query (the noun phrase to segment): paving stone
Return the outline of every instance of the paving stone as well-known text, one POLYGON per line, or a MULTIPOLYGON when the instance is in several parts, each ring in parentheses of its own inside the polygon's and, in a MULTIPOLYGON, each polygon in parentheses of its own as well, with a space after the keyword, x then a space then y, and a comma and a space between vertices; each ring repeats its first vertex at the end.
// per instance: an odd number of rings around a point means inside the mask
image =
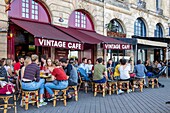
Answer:
MULTIPOLYGON (((20 101, 19 103, 18 101, 17 104, 18 113, 170 113, 170 105, 165 104, 166 101, 170 101, 170 79, 162 78, 160 78, 160 82, 166 86, 163 88, 153 88, 155 89, 149 88, 144 88, 143 92, 142 93, 137 90, 128 94, 127 93, 119 95, 113 94, 111 96, 107 94, 103 99, 102 94, 98 94, 96 95, 98 96, 94 97, 92 92, 89 91, 86 95, 84 91, 79 91, 79 98, 78 102, 72 100, 68 102, 66 108, 63 104, 63 102, 57 102, 57 106, 55 107, 52 106, 52 102, 49 102, 47 106, 43 106, 38 109, 36 106, 29 105, 29 108, 26 112, 24 108, 23 108, 19 106, 20 101)), ((11 109, 7 111, 10 113, 15 112, 11 109)), ((0 113, 4 112, 1 109, 0 113)))

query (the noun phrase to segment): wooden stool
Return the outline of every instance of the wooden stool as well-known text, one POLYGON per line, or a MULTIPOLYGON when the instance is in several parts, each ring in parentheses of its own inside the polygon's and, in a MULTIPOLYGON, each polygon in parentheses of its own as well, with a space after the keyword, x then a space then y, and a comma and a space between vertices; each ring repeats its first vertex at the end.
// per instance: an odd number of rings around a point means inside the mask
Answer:
POLYGON ((0 108, 0 109, 4 109, 4 113, 7 113, 8 107, 12 106, 13 108, 14 106, 14 113, 17 113, 16 100, 16 95, 12 94, 8 94, 10 95, 6 94, 2 95, 1 93, 0 98, 2 98, 4 102, 4 104, 0 104, 0 106, 3 106, 3 108, 0 108), (13 98, 14 103, 12 104, 8 104, 8 102, 10 98, 13 98))
POLYGON ((67 104, 66 99, 67 98, 66 95, 67 87, 66 89, 58 90, 54 89, 54 94, 53 105, 55 108, 57 99, 63 100, 64 106, 68 105, 67 104), (57 93, 62 92, 63 94, 61 96, 57 93))
POLYGON ((78 96, 77 85, 75 86, 68 86, 68 90, 71 89, 75 90, 73 92, 69 92, 69 93, 74 95, 75 97, 75 101, 78 101, 78 96))
POLYGON ((148 84, 152 86, 153 89, 155 87, 153 86, 159 87, 158 82, 158 78, 148 78, 148 84))
POLYGON ((101 92, 103 95, 104 98, 105 94, 106 83, 97 83, 93 82, 94 86, 94 96, 96 96, 98 92, 101 92), (102 87, 102 90, 99 90, 100 86, 102 87))
POLYGON ((144 79, 142 78, 137 78, 133 80, 132 90, 134 93, 135 87, 135 85, 139 87, 141 93, 142 91, 143 93, 143 84, 144 86, 143 82, 144 84, 144 79))
POLYGON ((39 108, 39 101, 38 103, 39 98, 38 91, 40 90, 36 89, 38 90, 30 90, 32 91, 24 90, 22 88, 21 92, 22 90, 22 102, 21 106, 22 108, 25 103, 25 110, 28 110, 28 104, 32 103, 33 106, 35 103, 37 103, 37 107, 39 108), (29 97, 32 96, 31 100, 30 101, 29 97))
POLYGON ((118 93, 118 88, 117 81, 109 81, 108 84, 109 91, 109 95, 113 94, 111 93, 113 92, 114 94, 115 90, 117 95, 118 93))
POLYGON ((127 93, 129 93, 128 89, 129 91, 129 81, 118 81, 119 90, 120 88, 122 90, 123 89, 127 90, 127 93), (127 86, 124 87, 121 85, 125 84, 127 86))
POLYGON ((78 92, 80 89, 82 85, 85 91, 86 94, 88 90, 88 83, 90 82, 82 80, 83 76, 82 78, 79 72, 78 75, 79 81, 78 88, 78 92))

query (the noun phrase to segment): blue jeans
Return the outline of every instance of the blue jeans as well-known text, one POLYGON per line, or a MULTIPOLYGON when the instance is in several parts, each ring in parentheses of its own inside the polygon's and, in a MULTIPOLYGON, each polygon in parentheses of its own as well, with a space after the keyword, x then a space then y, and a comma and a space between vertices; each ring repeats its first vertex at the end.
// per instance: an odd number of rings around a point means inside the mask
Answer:
POLYGON ((60 89, 58 90, 63 89, 64 89, 68 87, 68 80, 64 81, 60 81, 54 80, 53 82, 47 83, 45 85, 46 90, 47 90, 50 95, 53 95, 54 93, 52 89, 60 89))
POLYGON ((22 82, 22 89, 27 90, 33 90, 40 89, 39 92, 40 90, 40 94, 44 94, 44 86, 45 80, 44 79, 40 79, 40 81, 38 82, 33 81, 33 82, 28 83, 22 82))
POLYGON ((105 83, 106 82, 106 78, 104 77, 100 80, 93 80, 93 82, 98 83, 105 83))

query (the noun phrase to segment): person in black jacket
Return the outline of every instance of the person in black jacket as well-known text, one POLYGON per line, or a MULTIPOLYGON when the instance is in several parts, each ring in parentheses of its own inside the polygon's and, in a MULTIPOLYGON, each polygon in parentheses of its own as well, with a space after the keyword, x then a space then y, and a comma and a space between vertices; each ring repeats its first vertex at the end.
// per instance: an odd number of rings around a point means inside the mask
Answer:
POLYGON ((4 77, 6 82, 8 82, 8 78, 6 68, 5 70, 3 63, 5 62, 2 60, 0 60, 0 77, 4 77))

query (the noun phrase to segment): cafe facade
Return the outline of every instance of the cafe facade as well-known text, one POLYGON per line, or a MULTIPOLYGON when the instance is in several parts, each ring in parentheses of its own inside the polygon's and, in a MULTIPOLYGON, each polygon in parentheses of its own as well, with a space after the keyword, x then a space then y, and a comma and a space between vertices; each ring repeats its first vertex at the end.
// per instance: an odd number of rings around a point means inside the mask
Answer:
MULTIPOLYGON (((73 56, 78 57, 81 59, 83 56, 94 59, 98 57, 104 57, 107 59, 111 58, 119 60, 122 56, 128 59, 132 58, 141 59, 145 60, 150 57, 154 58, 158 52, 160 57, 163 50, 167 49, 165 43, 160 50, 159 45, 163 45, 160 41, 156 41, 156 45, 151 43, 152 45, 145 43, 143 43, 145 39, 138 39, 134 43, 132 37, 132 36, 151 37, 157 38, 156 34, 162 34, 161 36, 165 37, 168 32, 168 13, 169 9, 165 8, 166 4, 162 4, 163 13, 157 13, 156 11, 151 13, 147 9, 155 10, 154 7, 155 1, 152 8, 146 7, 139 7, 143 2, 147 7, 148 3, 141 1, 137 3, 133 1, 124 2, 116 1, 112 2, 93 0, 79 0, 70 2, 66 1, 60 1, 52 0, 48 1, 44 0, 35 0, 35 4, 33 0, 16 0, 11 3, 11 10, 8 11, 9 25, 9 29, 6 34, 7 34, 6 38, 8 47, 7 52, 7 57, 14 58, 19 54, 32 53, 36 51, 37 54, 45 54, 49 57, 55 59, 55 55, 56 53, 64 57, 66 56, 69 57, 73 56), (82 44, 83 50, 61 48, 44 46, 36 46, 34 39, 41 38, 50 40, 55 38, 55 41, 57 35, 54 33, 45 32, 52 29, 53 28, 57 29, 58 34, 57 41, 63 41, 77 42, 82 44), (104 49, 105 45, 102 44, 118 44, 115 40, 110 41, 106 41, 99 36, 99 34, 106 37, 110 37, 120 39, 121 43, 122 41, 132 45, 130 50, 112 49, 104 49), (20 26, 13 22, 14 19, 26 20, 36 24, 35 26, 40 26, 35 30, 40 34, 35 33, 32 31, 28 31, 25 26, 20 26), (49 23, 51 27, 47 30, 47 29, 40 33, 43 27, 38 25, 39 24, 49 23), (29 50, 30 52, 22 51, 22 45, 29 45, 23 49, 29 50), (70 41, 61 36, 69 37, 70 41), (143 28, 143 22, 145 26, 145 31, 143 28), (97 37, 96 36, 101 39, 93 39, 97 37), (126 5, 126 3, 130 4, 132 5, 126 5), (132 41, 127 41, 130 39, 132 41), (137 47, 135 44, 137 42, 137 47), (153 50, 155 48, 158 50, 153 50), (152 48, 148 50, 148 48, 152 48), (160 27, 162 30, 161 32, 160 27)), ((165 58, 168 56, 164 56, 161 58, 165 58)), ((31 30, 35 27, 31 28, 31 30)), ((2 53, 6 54, 5 52, 2 53)))
POLYGON ((94 62, 97 57, 102 57, 107 58, 107 50, 129 50, 132 48, 130 44, 99 34, 95 30, 96 27, 93 16, 87 11, 83 9, 77 9, 73 10, 68 17, 68 22, 65 17, 61 16, 57 19, 58 23, 55 22, 54 19, 56 20, 54 15, 49 8, 48 4, 42 1, 22 0, 17 1, 13 1, 11 5, 11 9, 8 13, 9 21, 9 29, 7 38, 8 40, 7 57, 10 58, 15 59, 20 55, 24 56, 28 56, 34 53, 40 56, 45 54, 48 58, 49 57, 53 59, 58 59, 64 57, 77 57, 80 61, 84 57, 90 58, 94 62))

